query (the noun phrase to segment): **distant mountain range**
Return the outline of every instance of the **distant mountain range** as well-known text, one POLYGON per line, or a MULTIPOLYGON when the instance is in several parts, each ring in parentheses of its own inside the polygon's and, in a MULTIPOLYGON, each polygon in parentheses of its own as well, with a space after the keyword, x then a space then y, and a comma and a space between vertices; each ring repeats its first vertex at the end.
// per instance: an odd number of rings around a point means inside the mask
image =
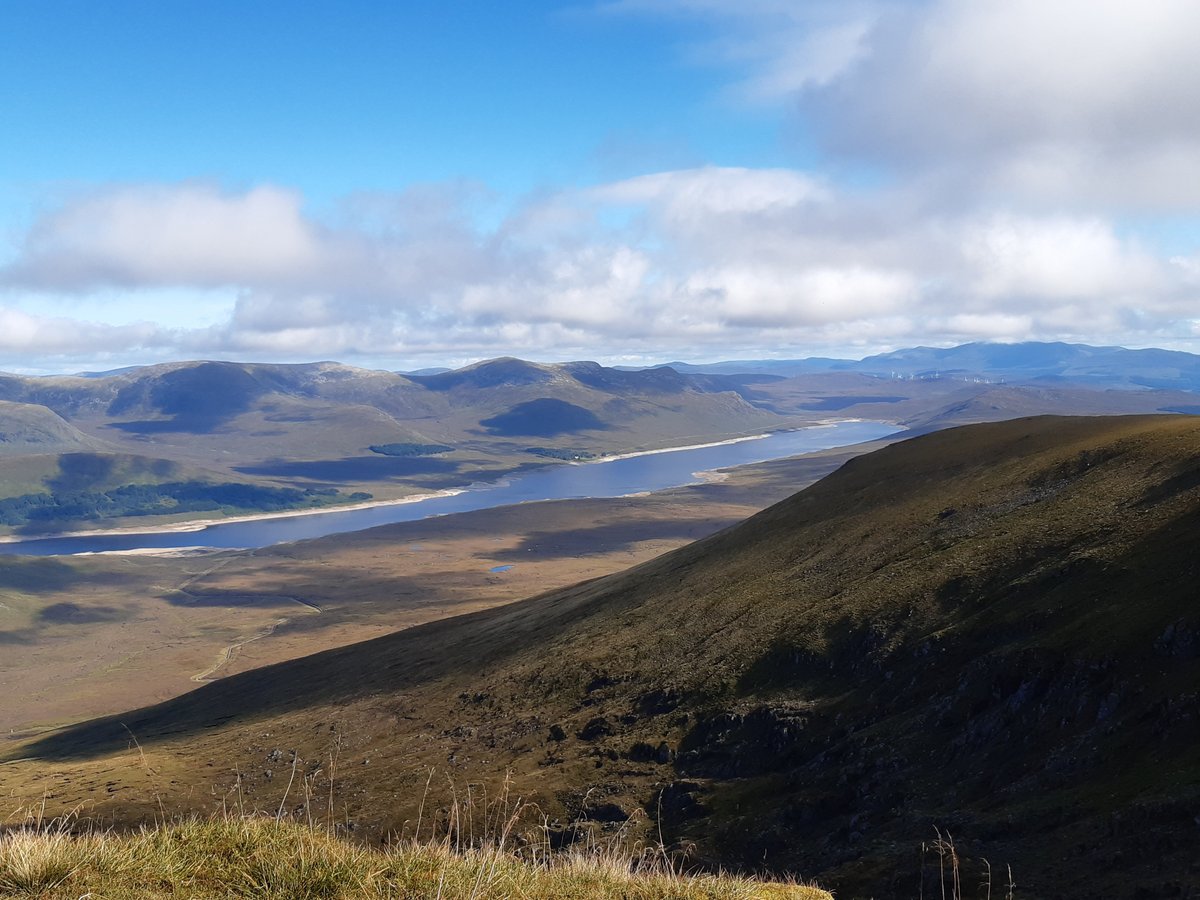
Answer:
POLYGON ((1055 383, 1100 387, 1200 390, 1200 356, 1184 352, 1155 349, 1131 349, 1051 342, 1029 342, 1009 344, 978 342, 948 348, 914 347, 854 360, 816 357, 792 360, 740 360, 698 364, 672 362, 667 365, 680 373, 735 374, 758 374, 787 377, 826 372, 850 372, 896 378, 983 378, 995 381, 1055 383))

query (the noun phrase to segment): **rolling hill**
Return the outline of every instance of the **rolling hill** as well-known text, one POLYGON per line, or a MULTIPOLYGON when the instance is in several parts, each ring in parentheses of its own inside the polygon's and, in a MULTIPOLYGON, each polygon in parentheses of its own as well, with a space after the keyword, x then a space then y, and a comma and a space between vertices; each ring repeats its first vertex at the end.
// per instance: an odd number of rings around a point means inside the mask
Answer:
POLYGON ((13 748, 0 773, 0 789, 66 809, 81 802, 106 821, 152 818, 157 810, 213 810, 230 799, 275 810, 290 766, 312 780, 306 808, 324 816, 329 800, 366 840, 407 827, 429 783, 437 796, 472 783, 496 783, 510 771, 517 786, 560 822, 579 817, 610 828, 642 809, 665 838, 715 865, 816 875, 840 897, 917 894, 922 870, 918 849, 937 826, 995 865, 1011 863, 1025 897, 1179 897, 1195 882, 1200 794, 1200 622, 1195 603, 1195 545, 1200 536, 1200 419, 1163 417, 1037 418, 952 429, 908 440, 851 461, 826 479, 732 528, 625 572, 487 611, 415 627, 368 642, 228 677, 168 703, 74 727, 13 748))
POLYGON ((100 442, 89 438, 61 417, 46 407, 34 404, 0 401, 0 457, 52 454, 95 450, 103 446, 100 442))
POLYGON ((1167 412, 1184 413, 1200 411, 1195 395, 1182 390, 1130 390, 1113 387, 1085 387, 1065 382, 993 383, 985 379, 942 375, 936 377, 909 379, 849 372, 829 372, 789 377, 744 376, 743 396, 752 403, 783 415, 804 416, 855 417, 899 422, 917 433, 959 425, 1040 415, 1117 415, 1167 412))
POLYGON ((948 378, 968 381, 978 379, 1015 384, 1040 383, 1111 389, 1192 391, 1200 389, 1200 355, 1154 348, 1137 349, 1109 346, 1030 341, 1013 343, 976 342, 945 348, 918 346, 869 356, 858 360, 818 357, 797 359, 735 360, 703 364, 669 363, 673 370, 691 375, 712 374, 731 376, 749 374, 784 378, 825 373, 855 373, 894 380, 948 378))
POLYGON ((1130 349, 1112 346, 1105 347, 1057 342, 1024 342, 1009 344, 977 342, 950 348, 915 347, 869 357, 851 365, 856 372, 921 377, 937 373, 984 377, 1015 382, 1035 381, 1137 389, 1154 388, 1194 390, 1200 386, 1200 357, 1190 353, 1157 349, 1130 349))
POLYGON ((92 437, 146 452, 148 447, 171 457, 203 457, 221 464, 223 456, 260 465, 272 459, 315 460, 366 454, 369 444, 405 443, 448 444, 493 457, 516 448, 482 422, 494 417, 519 416, 528 404, 566 405, 586 411, 564 425, 560 433, 583 434, 601 450, 631 450, 642 444, 661 446, 678 436, 725 435, 786 426, 791 420, 745 402, 737 393, 738 383, 710 377, 692 379, 667 370, 644 373, 622 373, 590 363, 543 365, 512 359, 496 359, 437 375, 407 376, 328 363, 276 365, 211 362, 171 363, 88 377, 0 378, 0 399, 47 409, 92 437))
MULTIPOLYGON (((207 480, 238 486, 247 496, 264 490, 305 497, 368 493, 382 500, 496 479, 523 468, 550 465, 564 452, 594 456, 729 438, 800 425, 809 420, 755 405, 742 396, 740 381, 711 376, 692 378, 672 372, 622 373, 589 362, 550 366, 499 358, 441 374, 407 376, 328 363, 269 365, 206 361, 175 363, 82 376, 38 378, 0 377, 0 494, 24 506, 42 503, 38 496, 50 491, 64 453, 85 450, 158 461, 159 468, 204 472, 207 480), (404 453, 379 453, 379 447, 404 448, 404 453), (437 448, 436 453, 412 452, 422 447, 437 448)), ((104 502, 100 509, 125 509, 124 504, 104 502)))

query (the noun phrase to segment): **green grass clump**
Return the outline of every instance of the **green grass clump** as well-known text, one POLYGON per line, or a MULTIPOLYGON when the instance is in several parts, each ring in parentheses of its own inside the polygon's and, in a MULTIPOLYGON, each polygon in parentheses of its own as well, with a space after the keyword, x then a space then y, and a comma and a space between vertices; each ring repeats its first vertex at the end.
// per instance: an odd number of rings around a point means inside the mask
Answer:
POLYGON ((0 838, 0 897, 77 898, 141 900, 166 897, 199 899, 248 897, 281 900, 364 900, 368 898, 470 898, 533 898, 549 900, 618 897, 630 900, 750 900, 829 900, 829 894, 816 888, 719 875, 680 875, 665 864, 634 866, 614 852, 596 849, 524 858, 499 846, 457 850, 447 842, 407 842, 385 849, 373 849, 346 841, 319 827, 263 819, 233 818, 193 819, 131 833, 95 832, 72 834, 62 830, 14 831, 0 838))

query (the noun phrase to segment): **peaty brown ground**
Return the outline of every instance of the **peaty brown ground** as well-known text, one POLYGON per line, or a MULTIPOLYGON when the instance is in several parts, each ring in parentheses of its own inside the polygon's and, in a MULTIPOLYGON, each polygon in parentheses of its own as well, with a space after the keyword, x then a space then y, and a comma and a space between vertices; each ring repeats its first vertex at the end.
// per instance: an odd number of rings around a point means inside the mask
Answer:
POLYGON ((625 569, 728 526, 793 493, 877 443, 723 471, 701 484, 634 497, 525 504, 396 525, 260 550, 176 556, 110 555, 37 559, 2 558, 0 566, 0 734, 11 740, 65 724, 159 702, 230 674, 374 637, 436 619, 500 605, 551 589, 625 569))

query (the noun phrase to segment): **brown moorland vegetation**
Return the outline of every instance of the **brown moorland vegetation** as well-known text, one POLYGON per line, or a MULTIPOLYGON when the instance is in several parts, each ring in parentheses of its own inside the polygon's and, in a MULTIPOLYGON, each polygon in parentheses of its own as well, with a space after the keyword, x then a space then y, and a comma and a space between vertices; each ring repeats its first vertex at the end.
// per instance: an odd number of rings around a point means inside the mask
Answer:
POLYGON ((394 525, 250 551, 213 551, 188 554, 5 558, 0 564, 0 739, 12 738, 169 699, 212 679, 390 633, 425 622, 520 600, 534 593, 617 572, 738 522, 822 476, 875 443, 721 471, 702 483, 633 497, 521 504, 394 525))

